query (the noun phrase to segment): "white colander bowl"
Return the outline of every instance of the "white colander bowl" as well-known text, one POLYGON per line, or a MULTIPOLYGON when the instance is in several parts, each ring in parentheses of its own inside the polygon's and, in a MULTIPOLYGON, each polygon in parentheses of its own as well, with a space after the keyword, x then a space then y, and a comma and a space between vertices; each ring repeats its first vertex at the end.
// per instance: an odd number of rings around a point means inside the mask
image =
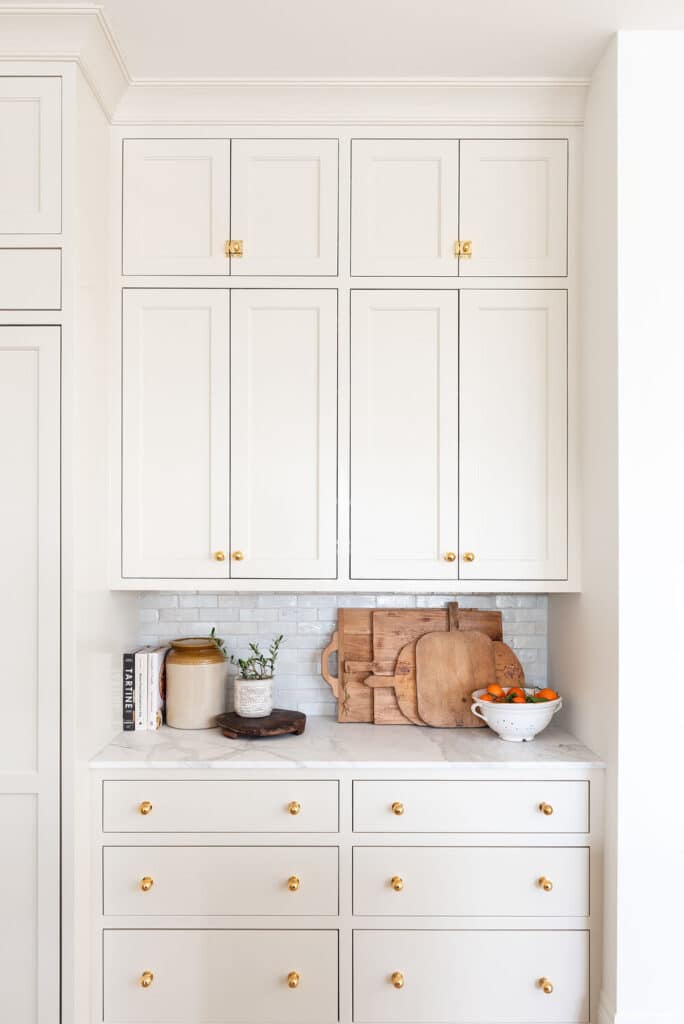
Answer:
MULTIPOLYGON (((562 708, 562 698, 544 702, 527 704, 497 703, 479 700, 487 689, 478 689, 472 695, 472 713, 483 720, 502 739, 515 742, 530 741, 548 726, 554 716, 562 708)), ((533 688, 525 688, 525 693, 532 696, 537 691, 533 688)))

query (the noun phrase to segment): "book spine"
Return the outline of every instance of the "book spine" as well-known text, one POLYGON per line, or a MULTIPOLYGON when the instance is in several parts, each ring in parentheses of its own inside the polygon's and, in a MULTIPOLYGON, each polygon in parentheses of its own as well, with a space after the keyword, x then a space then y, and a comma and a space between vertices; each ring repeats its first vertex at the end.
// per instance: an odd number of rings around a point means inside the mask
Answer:
POLYGON ((135 726, 136 730, 147 730, 147 673, 148 653, 144 649, 137 652, 135 656, 135 726))
POLYGON ((165 682, 165 659, 168 648, 162 648, 150 653, 148 671, 148 729, 153 730, 159 729, 163 723, 165 682))
POLYGON ((133 731, 135 728, 135 701, 134 697, 135 689, 135 656, 133 652, 127 652, 123 654, 123 731, 133 731))

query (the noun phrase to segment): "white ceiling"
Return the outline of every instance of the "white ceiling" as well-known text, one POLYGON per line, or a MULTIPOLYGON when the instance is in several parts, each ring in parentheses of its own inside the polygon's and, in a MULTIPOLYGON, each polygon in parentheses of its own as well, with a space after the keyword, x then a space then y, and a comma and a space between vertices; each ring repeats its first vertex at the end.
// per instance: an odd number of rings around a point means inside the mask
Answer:
MULTIPOLYGON (((619 29, 684 29, 684 0, 103 0, 102 7, 133 79, 321 78, 482 77, 584 77, 590 75, 611 34, 619 29)), ((59 0, 43 0, 42 6, 63 6, 59 0)))

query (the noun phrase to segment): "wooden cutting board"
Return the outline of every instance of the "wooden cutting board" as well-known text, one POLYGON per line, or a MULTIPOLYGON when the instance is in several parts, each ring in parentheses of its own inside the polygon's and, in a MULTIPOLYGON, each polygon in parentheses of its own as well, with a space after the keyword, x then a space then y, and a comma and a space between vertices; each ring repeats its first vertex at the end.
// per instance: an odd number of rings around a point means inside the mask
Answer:
POLYGON ((488 636, 477 631, 451 631, 443 633, 435 632, 423 636, 416 641, 416 677, 418 714, 425 724, 436 727, 475 727, 480 722, 470 711, 472 691, 495 682, 495 666, 494 643, 488 636))
POLYGON ((330 686, 338 700, 338 722, 373 722, 373 692, 364 682, 368 669, 351 673, 344 670, 345 663, 349 661, 366 665, 372 661, 373 652, 372 641, 372 618, 370 609, 344 609, 338 610, 338 629, 323 653, 321 669, 323 677, 330 686), (328 667, 328 659, 336 650, 338 655, 338 676, 332 676, 328 667))

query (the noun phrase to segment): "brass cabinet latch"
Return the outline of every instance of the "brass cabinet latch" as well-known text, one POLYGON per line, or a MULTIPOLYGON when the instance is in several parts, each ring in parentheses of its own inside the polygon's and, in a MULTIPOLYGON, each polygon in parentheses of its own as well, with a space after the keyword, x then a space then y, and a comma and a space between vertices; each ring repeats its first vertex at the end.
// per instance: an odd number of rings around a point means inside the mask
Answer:
POLYGON ((241 257, 243 254, 243 240, 227 240, 225 244, 225 255, 232 257, 241 257))
POLYGON ((473 253, 473 242, 469 240, 462 241, 458 240, 454 242, 453 251, 453 255, 456 257, 471 257, 473 253))

